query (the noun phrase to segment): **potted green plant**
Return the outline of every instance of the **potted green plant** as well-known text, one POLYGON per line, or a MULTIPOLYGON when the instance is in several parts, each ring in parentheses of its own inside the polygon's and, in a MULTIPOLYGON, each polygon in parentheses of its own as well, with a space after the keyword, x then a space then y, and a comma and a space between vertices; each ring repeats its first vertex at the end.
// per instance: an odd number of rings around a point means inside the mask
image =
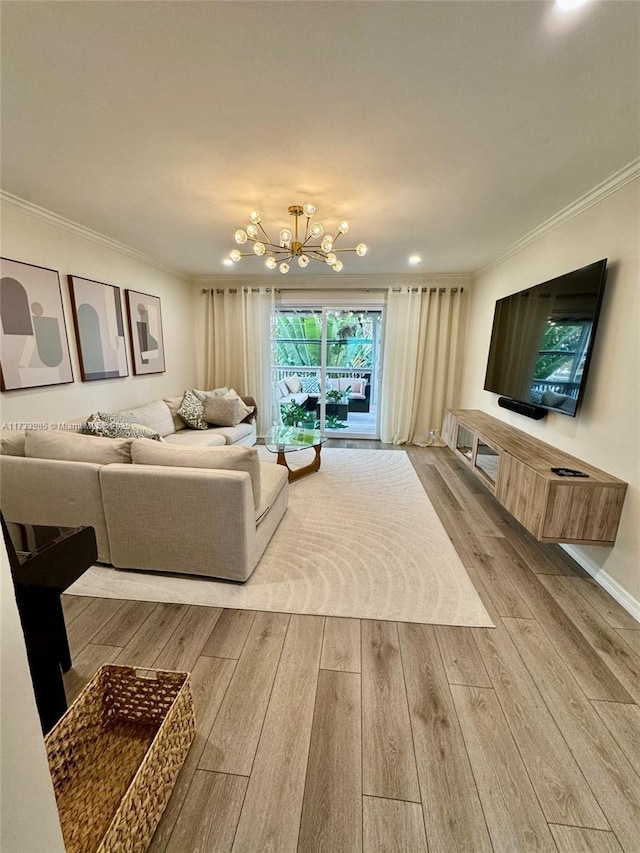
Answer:
POLYGON ((281 418, 283 426, 297 426, 308 416, 309 412, 302 406, 294 401, 281 405, 281 418))
POLYGON ((346 421, 348 414, 348 398, 351 390, 351 386, 343 390, 333 389, 326 392, 326 417, 333 417, 346 421))

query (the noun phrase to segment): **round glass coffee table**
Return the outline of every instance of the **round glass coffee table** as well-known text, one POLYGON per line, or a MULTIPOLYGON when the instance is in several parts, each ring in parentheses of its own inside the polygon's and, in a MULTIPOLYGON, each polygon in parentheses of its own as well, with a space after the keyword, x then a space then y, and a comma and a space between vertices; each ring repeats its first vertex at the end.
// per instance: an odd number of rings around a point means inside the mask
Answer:
POLYGON ((288 477, 289 483, 302 477, 319 470, 321 463, 321 446, 328 439, 320 430, 297 427, 273 426, 267 431, 264 441, 268 451, 277 454, 277 463, 286 467, 289 472, 288 477), (287 453, 298 451, 312 447, 315 451, 315 457, 312 462, 305 466, 293 469, 289 467, 286 457, 287 453))

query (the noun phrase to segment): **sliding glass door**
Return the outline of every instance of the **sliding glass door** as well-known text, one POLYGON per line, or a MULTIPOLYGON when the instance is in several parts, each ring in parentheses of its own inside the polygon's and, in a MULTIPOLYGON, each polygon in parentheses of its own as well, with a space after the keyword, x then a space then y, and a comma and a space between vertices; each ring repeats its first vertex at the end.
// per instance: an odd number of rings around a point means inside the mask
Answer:
POLYGON ((274 393, 283 422, 313 424, 332 435, 369 438, 378 438, 377 406, 382 332, 382 310, 323 307, 317 308, 279 308, 276 313, 273 344, 274 362, 272 369, 274 393))

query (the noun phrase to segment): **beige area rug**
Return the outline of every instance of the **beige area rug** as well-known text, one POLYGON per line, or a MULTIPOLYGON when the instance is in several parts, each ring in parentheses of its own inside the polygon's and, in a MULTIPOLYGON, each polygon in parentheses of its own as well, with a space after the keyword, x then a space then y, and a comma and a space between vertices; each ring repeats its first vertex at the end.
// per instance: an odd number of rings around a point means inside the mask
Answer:
MULTIPOLYGON (((406 452, 338 449, 327 448, 322 451, 322 469, 291 484, 289 507, 254 574, 243 584, 197 578, 146 573, 94 566, 67 591, 71 594, 282 612, 465 626, 494 626, 490 619, 415 472, 406 452)), ((296 453, 295 462, 302 464, 312 459, 313 450, 296 453)), ((275 457, 260 446, 260 458, 275 465, 275 457)))

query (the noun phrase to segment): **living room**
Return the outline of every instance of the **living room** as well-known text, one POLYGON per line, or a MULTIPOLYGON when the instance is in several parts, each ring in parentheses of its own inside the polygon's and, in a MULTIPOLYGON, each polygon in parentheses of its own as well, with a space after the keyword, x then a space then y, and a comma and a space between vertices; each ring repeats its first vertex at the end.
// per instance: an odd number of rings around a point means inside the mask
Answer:
MULTIPOLYGON (((192 388, 207 388, 205 289, 277 288, 279 305, 381 308, 390 288, 463 289, 458 382, 450 408, 481 411, 629 484, 614 546, 567 545, 564 551, 598 584, 593 596, 610 603, 620 648, 592 639, 585 624, 575 630, 595 657, 637 666, 639 631, 624 619, 640 616, 638 406, 638 256, 640 164, 638 157, 638 6, 630 3, 596 3, 561 14, 551 3, 325 3, 81 4, 3 3, 3 78, 2 257, 58 272, 74 382, 2 392, 3 423, 65 423, 93 412, 124 410, 192 388), (496 300, 602 259, 608 258, 606 288, 585 392, 575 419, 551 412, 539 422, 502 408, 483 384, 496 300), (67 275, 80 276, 160 298, 166 361, 164 373, 82 382, 67 275), (367 241, 366 257, 345 256, 345 271, 302 269, 266 272, 258 258, 244 258, 231 268, 222 265, 250 211, 257 206, 274 229, 287 223, 288 205, 311 202, 328 229, 347 216, 349 246, 367 241)), ((3 706, 9 677, 22 677, 21 702, 6 711, 14 741, 25 741, 34 773, 14 790, 15 801, 33 784, 42 792, 42 744, 30 743, 39 730, 20 663, 5 666, 4 648, 18 651, 19 629, 3 585, 3 624, 16 630, 3 640, 3 706)), ((596 794, 604 815, 588 823, 544 815, 549 826, 574 828, 574 848, 562 847, 559 828, 541 849, 633 849, 625 825, 615 824, 615 806, 596 794)), ((16 853, 59 850, 49 795, 44 791, 41 826, 19 832, 50 830, 51 845, 6 845, 16 853)), ((621 719, 638 720, 637 694, 610 703, 621 716, 613 735, 634 757, 621 719)), ((467 743, 483 808, 491 809, 488 783, 469 736, 467 743)), ((538 849, 510 846, 488 821, 493 849, 538 849)), ((411 458, 450 450, 407 444, 411 458)), ((184 833, 168 849, 193 849, 184 833)), ((504 615, 524 631, 528 615, 504 615)), ((588 695, 589 703, 604 714, 602 696, 588 695)), ((452 682, 455 698, 474 681, 452 682)), ((494 498, 487 492, 477 500, 482 507, 494 498)), ((389 800, 413 802, 407 793, 389 800)))

